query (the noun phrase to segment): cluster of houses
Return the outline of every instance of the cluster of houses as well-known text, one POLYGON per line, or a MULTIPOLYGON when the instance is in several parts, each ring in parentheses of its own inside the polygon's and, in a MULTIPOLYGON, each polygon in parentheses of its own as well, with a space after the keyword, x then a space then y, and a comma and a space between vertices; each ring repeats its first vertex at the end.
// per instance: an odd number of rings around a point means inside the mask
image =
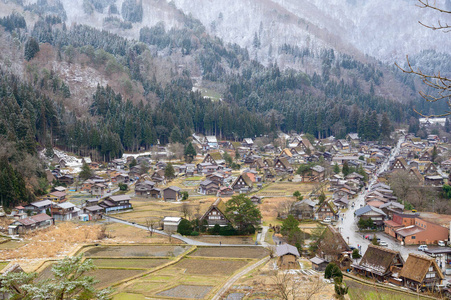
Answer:
POLYGON ((16 206, 8 216, 13 221, 8 227, 8 234, 13 235, 22 234, 35 229, 45 228, 54 225, 55 221, 63 221, 76 220, 87 221, 100 219, 104 213, 109 213, 122 210, 132 209, 129 195, 117 195, 107 197, 103 199, 94 199, 86 200, 86 203, 80 208, 68 201, 64 201, 44 199, 21 206, 16 206))

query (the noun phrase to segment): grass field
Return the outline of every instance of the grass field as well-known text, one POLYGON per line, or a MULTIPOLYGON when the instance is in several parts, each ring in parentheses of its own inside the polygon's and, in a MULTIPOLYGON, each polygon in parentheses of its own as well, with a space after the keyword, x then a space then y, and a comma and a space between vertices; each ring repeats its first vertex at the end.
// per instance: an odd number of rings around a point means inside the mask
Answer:
POLYGON ((0 272, 10 263, 7 261, 5 262, 0 262, 0 272))
POLYGON ((101 288, 107 287, 111 285, 127 278, 130 278, 139 274, 145 273, 147 270, 140 270, 120 269, 97 269, 87 273, 88 276, 92 276, 99 281, 96 285, 96 287, 101 288))
POLYGON ((204 236, 194 236, 190 237, 191 239, 203 242, 219 244, 220 241, 222 244, 237 245, 243 244, 244 245, 252 245, 255 243, 252 237, 253 236, 217 236, 208 235, 204 236))
POLYGON ((99 246, 91 248, 85 251, 84 254, 87 257, 93 258, 98 257, 115 257, 119 258, 130 257, 173 257, 177 256, 181 254, 191 247, 187 246, 164 246, 142 245, 123 245, 119 246, 99 246))
POLYGON ((268 255, 269 253, 265 248, 259 247, 227 247, 200 247, 193 253, 190 256, 196 257, 197 256, 205 257, 234 258, 260 259, 268 255))
POLYGON ((175 268, 176 269, 185 269, 184 273, 190 275, 218 276, 229 275, 233 274, 237 270, 247 265, 248 261, 242 260, 223 260, 219 259, 215 260, 211 259, 191 259, 187 258, 178 263, 169 269, 175 268))
POLYGON ((99 268, 129 268, 146 269, 150 269, 164 264, 170 261, 169 259, 158 259, 160 258, 152 259, 145 259, 141 258, 137 259, 105 259, 93 259, 93 263, 99 268))
POLYGON ((295 191, 299 191, 302 195, 310 193, 318 184, 312 183, 285 182, 276 181, 259 191, 256 195, 267 196, 291 196, 295 191))
POLYGON ((410 295, 405 293, 384 289, 377 287, 362 284, 353 280, 345 280, 345 282, 349 288, 349 296, 351 300, 424 300, 428 299, 420 296, 422 295, 410 295))
POLYGON ((16 249, 20 247, 25 245, 26 243, 27 242, 19 241, 14 241, 12 240, 5 243, 0 244, 0 250, 12 249, 16 249))
POLYGON ((177 239, 172 239, 170 242, 168 237, 154 233, 150 236, 149 231, 124 224, 118 223, 111 223, 107 224, 105 232, 108 236, 108 239, 103 240, 102 243, 106 244, 110 243, 111 244, 130 243, 131 242, 147 244, 149 243, 158 244, 183 244, 183 242, 177 239))
POLYGON ((128 283, 117 286, 117 293, 114 298, 115 300, 142 299, 161 299, 164 297, 168 297, 190 299, 211 299, 213 292, 215 288, 225 283, 231 275, 268 254, 266 249, 258 247, 231 247, 224 246, 220 247, 199 247, 195 252, 175 263, 136 279, 128 283))

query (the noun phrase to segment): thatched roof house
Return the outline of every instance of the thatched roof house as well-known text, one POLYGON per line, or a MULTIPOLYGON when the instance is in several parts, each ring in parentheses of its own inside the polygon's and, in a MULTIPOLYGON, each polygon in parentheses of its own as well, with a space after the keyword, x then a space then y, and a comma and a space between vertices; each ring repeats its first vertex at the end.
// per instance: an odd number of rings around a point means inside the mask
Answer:
POLYGON ((382 281, 386 279, 391 275, 394 267, 398 268, 402 268, 405 262, 399 252, 386 248, 370 244, 367 250, 359 263, 360 264, 353 264, 352 266, 355 272, 373 278, 375 278, 382 281))
POLYGON ((399 277, 403 280, 404 286, 408 287, 414 290, 417 290, 417 288, 422 288, 431 289, 435 286, 441 284, 444 277, 434 258, 429 257, 422 255, 414 254, 410 253, 408 258, 401 271, 399 277))

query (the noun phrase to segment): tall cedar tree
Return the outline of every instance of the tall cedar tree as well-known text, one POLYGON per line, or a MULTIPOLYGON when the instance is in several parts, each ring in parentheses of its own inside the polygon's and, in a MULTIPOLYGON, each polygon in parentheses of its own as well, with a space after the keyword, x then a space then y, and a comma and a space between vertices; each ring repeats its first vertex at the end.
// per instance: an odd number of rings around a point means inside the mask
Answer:
POLYGON ((197 154, 195 149, 191 142, 189 142, 186 147, 185 150, 184 154, 185 156, 185 160, 190 163, 191 162, 193 161, 197 154))
POLYGON ((171 163, 168 163, 165 169, 164 174, 165 178, 170 180, 174 178, 175 176, 175 171, 171 163))
POLYGON ((80 179, 82 179, 84 181, 92 177, 94 173, 93 172, 90 168, 88 164, 86 163, 85 162, 82 166, 81 171, 79 174, 80 179))

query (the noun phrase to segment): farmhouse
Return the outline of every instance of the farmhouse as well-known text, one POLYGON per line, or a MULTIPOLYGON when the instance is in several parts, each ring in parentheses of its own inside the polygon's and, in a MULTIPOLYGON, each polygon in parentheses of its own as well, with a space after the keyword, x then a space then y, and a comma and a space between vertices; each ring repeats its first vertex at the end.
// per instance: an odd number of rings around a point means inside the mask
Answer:
POLYGON ((53 218, 48 215, 43 213, 37 215, 22 219, 17 220, 10 224, 8 228, 8 232, 10 235, 21 234, 31 230, 48 227, 54 224, 53 218))
POLYGON ((441 284, 444 277, 441 271, 434 258, 428 257, 426 256, 409 253, 409 255, 399 275, 399 276, 403 281, 404 286, 416 291, 421 288, 432 289, 436 286, 441 284))
POLYGON ((233 190, 238 191, 248 191, 252 190, 253 186, 253 183, 246 173, 244 173, 239 176, 236 179, 232 184, 231 186, 233 190))
POLYGON ((77 217, 79 213, 80 209, 76 207, 73 203, 69 202, 66 202, 62 203, 56 204, 51 208, 51 212, 53 217, 55 221, 65 221, 73 219, 77 217))
POLYGON ((310 261, 312 264, 312 269, 316 271, 323 272, 326 268, 329 263, 328 261, 316 256, 316 257, 311 258, 310 261))
POLYGON ((371 218, 374 223, 377 227, 383 227, 384 221, 386 217, 386 214, 381 210, 377 208, 368 205, 359 209, 355 211, 355 216, 361 219, 367 220, 371 218))
POLYGON ((224 203, 221 199, 222 198, 217 198, 216 200, 209 208, 199 220, 202 223, 204 220, 207 221, 208 226, 213 226, 217 224, 221 226, 225 226, 232 223, 230 221, 225 214, 226 208, 226 207, 224 203))
POLYGON ((403 266, 405 262, 399 252, 386 248, 370 244, 367 250, 362 258, 358 264, 352 264, 353 269, 356 273, 382 281, 386 280, 390 277, 392 273, 398 273, 403 266))
POLYGON ((317 219, 320 220, 324 220, 325 218, 329 218, 332 220, 336 220, 338 217, 338 211, 332 201, 324 201, 318 208, 317 212, 316 210, 317 219))
POLYGON ((163 190, 163 200, 166 201, 180 201, 182 197, 181 194, 181 190, 179 187, 175 186, 171 186, 166 188, 163 190))
POLYGON ((291 245, 287 244, 282 244, 284 245, 277 245, 276 248, 276 255, 279 257, 277 263, 279 269, 299 269, 300 266, 298 262, 298 259, 300 256, 299 252, 297 248, 291 245))
POLYGON ((219 186, 214 182, 208 179, 202 181, 199 186, 199 193, 206 195, 216 195, 219 189, 219 186))
POLYGON ((105 212, 108 213, 114 211, 116 211, 128 209, 132 209, 132 205, 130 203, 130 196, 126 195, 118 195, 116 196, 110 196, 100 203, 99 206, 104 208, 105 212))

